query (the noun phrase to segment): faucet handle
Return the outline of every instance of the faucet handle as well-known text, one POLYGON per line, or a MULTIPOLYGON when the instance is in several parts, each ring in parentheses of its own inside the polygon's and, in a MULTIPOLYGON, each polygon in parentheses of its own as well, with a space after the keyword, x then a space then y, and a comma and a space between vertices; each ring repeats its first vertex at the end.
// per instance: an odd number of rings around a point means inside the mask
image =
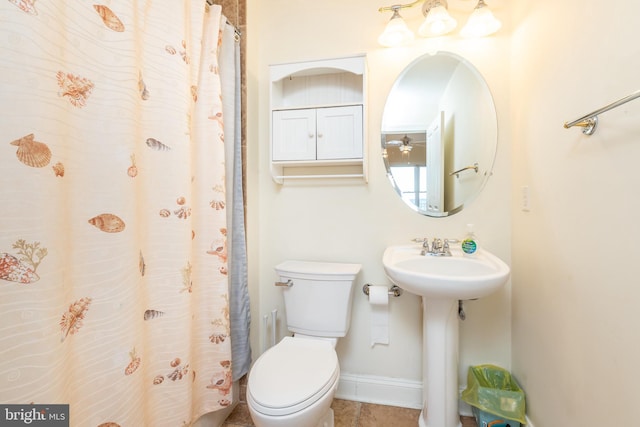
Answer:
MULTIPOLYGON (((422 246, 421 255, 425 255, 430 252, 428 238, 425 238, 420 240, 422 242, 422 246)), ((418 239, 415 240, 418 241, 418 239)))
POLYGON ((445 255, 446 256, 451 256, 450 246, 449 244, 450 240, 448 239, 444 239, 444 244, 442 250, 442 251, 445 255))
POLYGON ((415 238, 411 240, 416 243, 422 243, 427 241, 429 239, 425 237, 424 238, 418 237, 415 238))

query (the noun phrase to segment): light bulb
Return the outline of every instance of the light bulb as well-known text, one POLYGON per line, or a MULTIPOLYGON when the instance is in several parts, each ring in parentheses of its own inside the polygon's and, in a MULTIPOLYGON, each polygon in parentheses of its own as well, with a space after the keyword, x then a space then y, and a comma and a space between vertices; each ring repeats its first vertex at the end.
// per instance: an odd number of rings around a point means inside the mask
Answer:
POLYGON ((445 7, 440 4, 437 5, 429 10, 425 19, 418 31, 419 35, 425 37, 430 37, 444 35, 454 30, 457 25, 457 21, 451 17, 445 7))
POLYGON ((394 14, 386 26, 385 29, 378 39, 379 44, 386 47, 392 47, 408 43, 409 42, 414 39, 414 35, 400 15, 397 10, 394 10, 394 14))
POLYGON ((501 22, 497 19, 495 17, 489 8, 483 0, 479 0, 478 4, 469 18, 465 26, 461 31, 461 35, 464 37, 483 37, 497 32, 501 27, 501 22))

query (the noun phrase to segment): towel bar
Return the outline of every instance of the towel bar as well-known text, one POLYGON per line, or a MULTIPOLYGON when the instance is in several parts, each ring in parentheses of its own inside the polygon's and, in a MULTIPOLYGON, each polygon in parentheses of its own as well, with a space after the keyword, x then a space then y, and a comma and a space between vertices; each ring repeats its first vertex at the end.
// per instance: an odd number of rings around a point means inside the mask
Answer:
POLYGON ((571 122, 565 122, 564 128, 569 128, 574 126, 578 126, 583 128, 582 132, 587 135, 591 135, 595 132, 598 122, 598 115, 624 104, 637 98, 640 97, 640 90, 638 90, 629 95, 581 117, 571 122))

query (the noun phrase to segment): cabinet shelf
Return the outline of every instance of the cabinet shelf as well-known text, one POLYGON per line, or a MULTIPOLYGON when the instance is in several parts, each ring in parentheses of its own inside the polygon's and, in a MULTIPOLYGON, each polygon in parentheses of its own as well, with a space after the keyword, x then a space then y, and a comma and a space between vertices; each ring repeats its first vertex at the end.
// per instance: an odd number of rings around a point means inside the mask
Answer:
POLYGON ((366 59, 364 55, 352 57, 271 65, 270 69, 271 81, 271 170, 274 181, 282 184, 285 179, 358 178, 367 182, 366 109, 366 59))
POLYGON ((301 180, 315 180, 319 181, 323 179, 340 180, 349 180, 359 182, 366 181, 367 177, 362 166, 362 162, 356 162, 345 161, 341 162, 314 162, 313 164, 302 162, 282 162, 272 163, 272 176, 275 182, 282 184, 286 181, 301 180))
POLYGON ((365 175, 360 173, 361 174, 318 174, 286 175, 274 175, 273 177, 276 182, 280 183, 284 183, 285 180, 298 180, 321 179, 356 179, 360 180, 365 178, 365 175))
POLYGON ((356 159, 346 159, 324 160, 308 160, 306 161, 302 160, 280 161, 272 161, 272 165, 287 167, 307 167, 311 166, 315 167, 332 166, 356 166, 361 165, 362 161, 361 157, 356 159))

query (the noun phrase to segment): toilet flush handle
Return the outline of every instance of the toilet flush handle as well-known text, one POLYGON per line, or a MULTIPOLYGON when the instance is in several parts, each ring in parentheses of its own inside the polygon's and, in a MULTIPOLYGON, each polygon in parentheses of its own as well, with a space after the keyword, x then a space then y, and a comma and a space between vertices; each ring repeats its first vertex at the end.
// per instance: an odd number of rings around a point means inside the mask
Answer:
POLYGON ((285 282, 275 282, 275 286, 282 286, 289 287, 293 286, 293 281, 289 279, 285 282))

